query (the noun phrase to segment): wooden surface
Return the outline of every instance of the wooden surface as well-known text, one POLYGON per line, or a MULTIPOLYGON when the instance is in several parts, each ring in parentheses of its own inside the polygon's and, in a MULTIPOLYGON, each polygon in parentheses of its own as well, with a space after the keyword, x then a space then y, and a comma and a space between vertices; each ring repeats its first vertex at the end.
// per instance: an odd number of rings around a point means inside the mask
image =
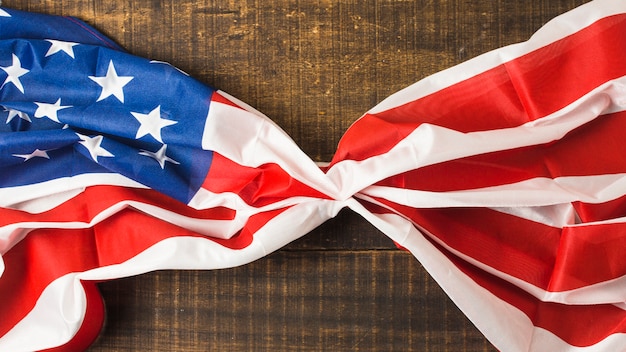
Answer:
MULTIPOLYGON (((310 1, 106 0, 4 0, 3 6, 47 13, 77 16, 95 26, 134 54, 170 62, 206 83, 220 88, 254 106, 277 122, 315 161, 329 161, 342 134, 354 120, 386 96, 426 76, 498 47, 525 40, 549 19, 585 1, 579 0, 490 1, 472 0, 423 0, 415 1, 369 0, 310 1)), ((344 210, 338 217, 280 251, 244 267, 210 272, 180 271, 157 272, 101 284, 108 314, 107 326, 91 351, 188 351, 307 350, 352 351, 489 351, 493 348, 451 302, 410 254, 396 250, 391 242, 356 215, 344 210)))

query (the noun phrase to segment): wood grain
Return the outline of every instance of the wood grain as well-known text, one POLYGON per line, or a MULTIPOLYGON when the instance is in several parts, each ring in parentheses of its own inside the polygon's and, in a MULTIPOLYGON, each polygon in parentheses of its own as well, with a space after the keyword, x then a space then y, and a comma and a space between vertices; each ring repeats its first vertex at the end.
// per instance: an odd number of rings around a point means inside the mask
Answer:
MULTIPOLYGON (((344 131, 364 112, 390 94, 426 76, 496 48, 526 39, 546 21, 586 1, 581 0, 482 1, 478 0, 337 0, 271 0, 265 1, 149 0, 4 0, 5 7, 79 17, 96 27, 134 54, 172 63, 207 84, 218 87, 254 106, 277 122, 315 161, 329 161, 344 131)), ((249 350, 416 351, 481 351, 494 350, 409 254, 395 250, 392 243, 358 216, 345 210, 339 216, 275 254, 244 267, 210 272, 174 271, 153 273, 100 284, 108 309, 108 323, 92 351, 245 351, 249 350)))
POLYGON ((105 332, 92 351, 129 351, 133 350, 160 351, 180 350, 189 351, 286 351, 309 350, 350 351, 468 351, 490 350, 490 346, 444 295, 436 284, 410 254, 398 251, 330 251, 304 252, 280 251, 260 261, 235 269, 199 272, 169 271, 116 281, 102 287, 108 299, 109 329, 116 332, 112 337, 105 332), (147 337, 139 338, 136 331, 147 337))

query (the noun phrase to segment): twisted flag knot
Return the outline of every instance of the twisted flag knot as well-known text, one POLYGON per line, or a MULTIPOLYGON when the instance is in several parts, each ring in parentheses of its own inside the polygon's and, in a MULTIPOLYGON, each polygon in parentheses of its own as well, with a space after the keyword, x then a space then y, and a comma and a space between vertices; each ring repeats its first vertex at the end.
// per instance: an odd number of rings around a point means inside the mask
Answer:
POLYGON ((9 308, 0 319, 0 350, 40 350, 78 340, 86 347, 97 334, 102 317, 97 290, 87 282, 117 278, 160 269, 214 269, 246 264, 297 239, 348 206, 414 255, 475 324, 501 350, 565 350, 579 346, 620 351, 626 346, 625 279, 626 159, 623 154, 626 126, 626 2, 596 0, 550 22, 527 42, 499 49, 427 78, 391 96, 360 117, 342 137, 333 160, 321 169, 270 119, 227 93, 208 87, 166 63, 132 56, 81 20, 0 9, 0 176, 0 300, 9 308), (52 259, 49 253, 65 253, 52 259))

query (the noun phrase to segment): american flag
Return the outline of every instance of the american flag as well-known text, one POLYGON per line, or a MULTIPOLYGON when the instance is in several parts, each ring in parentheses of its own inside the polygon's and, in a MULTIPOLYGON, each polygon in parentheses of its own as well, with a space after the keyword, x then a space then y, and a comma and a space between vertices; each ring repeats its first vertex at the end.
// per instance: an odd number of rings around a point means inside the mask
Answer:
POLYGON ((626 1, 596 0, 550 21, 527 42, 499 49, 427 78, 389 97, 357 120, 345 134, 331 163, 322 168, 307 157, 284 132, 259 112, 227 94, 204 85, 166 63, 133 56, 78 19, 0 9, 0 179, 0 299, 4 307, 0 321, 0 351, 26 351, 46 349, 73 350, 86 348, 100 331, 104 311, 95 283, 159 269, 215 269, 245 264, 284 246, 349 206, 415 256, 470 319, 498 349, 507 351, 618 350, 626 349, 626 262, 621 255, 626 242, 626 147, 626 1))

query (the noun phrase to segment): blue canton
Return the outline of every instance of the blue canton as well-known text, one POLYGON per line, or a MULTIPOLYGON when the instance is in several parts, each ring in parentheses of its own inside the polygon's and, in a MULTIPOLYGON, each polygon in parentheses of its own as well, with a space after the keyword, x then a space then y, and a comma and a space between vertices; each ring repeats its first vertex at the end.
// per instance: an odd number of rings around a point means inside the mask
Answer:
POLYGON ((117 173, 186 203, 192 198, 202 184, 211 164, 212 152, 201 149, 201 140, 213 90, 167 64, 136 57, 126 53, 86 24, 75 19, 41 15, 35 23, 22 12, 0 9, 0 134, 0 187, 15 187, 84 174, 103 173, 117 173), (24 37, 17 40, 7 38, 24 37))

